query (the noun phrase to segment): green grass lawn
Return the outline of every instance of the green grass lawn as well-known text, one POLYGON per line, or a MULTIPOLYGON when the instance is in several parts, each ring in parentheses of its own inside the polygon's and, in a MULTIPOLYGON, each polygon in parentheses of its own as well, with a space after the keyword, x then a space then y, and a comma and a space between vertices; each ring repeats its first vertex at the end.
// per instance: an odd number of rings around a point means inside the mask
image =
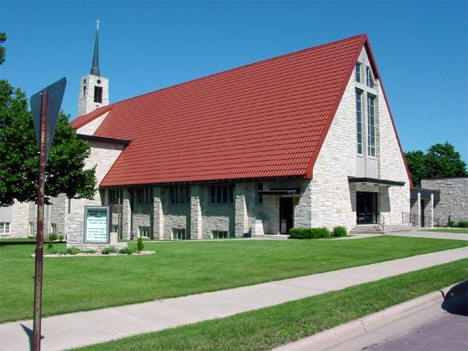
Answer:
MULTIPOLYGON (((265 241, 186 241, 158 243, 145 243, 145 249, 156 250, 157 254, 142 256, 96 257, 48 258, 44 260, 43 316, 133 303, 223 289, 356 266, 468 245, 466 241, 381 236, 357 240, 315 241, 311 240, 265 241)), ((35 245, 0 245, 0 322, 32 318, 34 259, 28 255, 34 250, 35 245)))
POLYGON ((271 307, 239 314, 230 317, 203 322, 153 333, 149 333, 83 348, 82 350, 267 350, 285 343, 291 342, 361 317, 464 280, 468 278, 468 259, 454 262, 409 273, 324 294, 271 307))
POLYGON ((437 229, 421 229, 421 231, 428 232, 440 232, 451 233, 455 233, 468 234, 468 228, 439 228, 437 229))

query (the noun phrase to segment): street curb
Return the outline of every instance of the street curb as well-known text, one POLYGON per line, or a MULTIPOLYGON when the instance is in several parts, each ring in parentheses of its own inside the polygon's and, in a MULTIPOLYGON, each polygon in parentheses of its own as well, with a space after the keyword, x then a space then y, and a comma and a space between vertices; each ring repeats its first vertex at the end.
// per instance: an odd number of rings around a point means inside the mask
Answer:
MULTIPOLYGON (((417 312, 438 301, 442 303, 443 299, 442 295, 440 291, 435 291, 430 293, 380 311, 346 323, 318 333, 300 340, 274 348, 273 350, 278 351, 306 350, 323 351, 337 346, 358 337, 372 332, 384 326, 417 312)), ((441 289, 446 293, 450 288, 459 283, 457 283, 441 289)))

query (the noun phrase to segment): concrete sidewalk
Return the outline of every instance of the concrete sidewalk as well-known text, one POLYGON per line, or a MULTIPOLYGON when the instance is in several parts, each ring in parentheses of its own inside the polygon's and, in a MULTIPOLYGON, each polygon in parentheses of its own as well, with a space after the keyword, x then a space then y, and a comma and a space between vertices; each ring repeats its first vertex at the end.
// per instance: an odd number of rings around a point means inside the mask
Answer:
MULTIPOLYGON (((468 257, 468 247, 437 252, 335 271, 232 289, 136 304, 84 312, 74 313, 44 318, 42 322, 42 350, 59 350, 88 345, 139 334, 156 331, 217 318, 221 318, 248 311, 271 306, 344 288, 450 262, 468 257)), ((28 334, 32 328, 32 321, 17 321, 0 325, 0 350, 26 350, 30 347, 28 334)))
POLYGON ((427 238, 442 239, 461 240, 468 241, 468 234, 459 233, 437 232, 426 232, 422 230, 421 231, 417 230, 412 230, 414 231, 398 232, 387 234, 384 235, 404 236, 409 237, 427 238))

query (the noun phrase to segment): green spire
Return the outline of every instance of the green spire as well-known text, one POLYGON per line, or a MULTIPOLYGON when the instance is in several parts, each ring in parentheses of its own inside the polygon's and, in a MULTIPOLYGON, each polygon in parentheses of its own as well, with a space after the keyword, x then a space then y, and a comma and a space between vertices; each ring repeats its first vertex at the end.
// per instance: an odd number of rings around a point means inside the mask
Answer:
POLYGON ((99 51, 98 42, 98 38, 99 26, 100 22, 98 18, 96 21, 96 32, 95 41, 94 52, 93 56, 92 65, 90 73, 93 75, 100 76, 99 61, 99 54, 98 49, 99 51))

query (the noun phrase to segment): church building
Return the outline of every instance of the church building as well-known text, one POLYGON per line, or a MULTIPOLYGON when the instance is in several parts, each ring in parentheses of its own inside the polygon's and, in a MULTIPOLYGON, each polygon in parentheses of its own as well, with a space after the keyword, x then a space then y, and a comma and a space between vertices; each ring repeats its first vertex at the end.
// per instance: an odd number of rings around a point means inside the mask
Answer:
POLYGON ((97 38, 91 75, 83 76, 79 110, 88 112, 71 122, 80 138, 88 140, 92 148, 91 163, 96 165, 99 190, 95 201, 112 207, 112 230, 117 231, 122 239, 141 237, 160 239, 196 239, 241 237, 263 234, 286 234, 293 227, 345 226, 349 230, 362 225, 402 225, 403 213, 409 213, 410 179, 393 119, 367 36, 359 35, 353 37, 247 65, 107 105, 108 80, 100 76, 97 61, 97 38))
POLYGON ((118 233, 121 239, 148 238, 159 240, 227 238, 285 234, 293 227, 324 227, 344 226, 350 231, 403 225, 404 214, 410 212, 410 177, 379 72, 367 36, 359 35, 261 61, 109 104, 109 80, 100 75, 98 48, 98 33, 96 36, 91 73, 81 78, 78 108, 79 117, 71 122, 79 137, 89 143, 92 151, 86 167, 95 167, 99 188, 93 201, 57 198, 53 206, 60 208, 59 229, 65 233, 82 229, 84 205, 109 205, 111 209, 111 230, 118 233))

